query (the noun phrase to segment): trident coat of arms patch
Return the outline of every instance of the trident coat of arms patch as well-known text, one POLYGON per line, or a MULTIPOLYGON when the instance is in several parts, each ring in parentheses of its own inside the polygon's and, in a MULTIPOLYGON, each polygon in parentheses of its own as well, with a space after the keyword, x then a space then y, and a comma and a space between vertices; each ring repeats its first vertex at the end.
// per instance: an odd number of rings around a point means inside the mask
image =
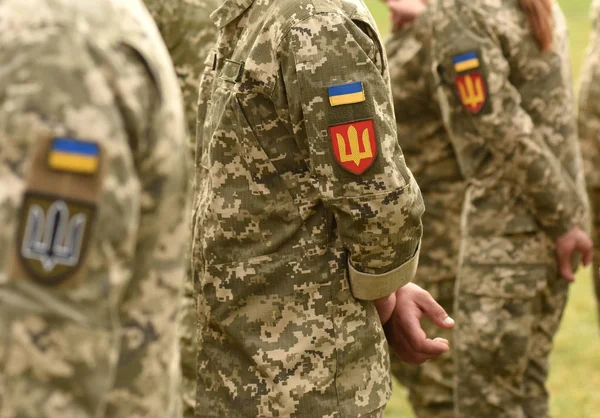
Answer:
POLYGON ((486 106, 488 98, 487 85, 478 51, 470 51, 462 54, 455 55, 452 59, 456 75, 455 79, 455 83, 460 100, 464 107, 474 115, 480 114, 486 106))
POLYGON ((377 154, 377 142, 375 134, 374 124, 372 120, 363 120, 329 127, 333 150, 335 156, 338 163, 346 170, 357 175, 364 173, 372 165, 376 158, 377 154))

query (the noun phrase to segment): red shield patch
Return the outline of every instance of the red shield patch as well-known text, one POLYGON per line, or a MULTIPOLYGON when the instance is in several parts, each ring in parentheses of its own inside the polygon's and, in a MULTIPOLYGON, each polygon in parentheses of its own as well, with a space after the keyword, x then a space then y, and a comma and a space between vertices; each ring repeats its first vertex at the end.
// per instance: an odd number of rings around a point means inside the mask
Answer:
POLYGON ((377 142, 375 134, 374 124, 372 120, 363 120, 365 121, 354 122, 346 124, 331 126, 329 128, 334 154, 338 162, 345 170, 358 175, 364 173, 373 163, 377 155, 377 142))
POLYGON ((460 99, 465 108, 474 114, 479 114, 486 104, 488 95, 484 76, 478 71, 460 75, 457 75, 455 81, 460 99))

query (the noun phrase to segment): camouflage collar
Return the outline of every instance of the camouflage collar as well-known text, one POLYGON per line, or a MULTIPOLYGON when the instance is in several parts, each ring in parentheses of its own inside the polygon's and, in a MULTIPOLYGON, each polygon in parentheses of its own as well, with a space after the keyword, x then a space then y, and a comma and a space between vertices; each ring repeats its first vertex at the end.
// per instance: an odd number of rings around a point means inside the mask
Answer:
POLYGON ((216 10, 210 15, 211 20, 214 22, 219 29, 223 27, 232 21, 243 13, 247 9, 253 4, 254 0, 225 0, 223 4, 216 10))

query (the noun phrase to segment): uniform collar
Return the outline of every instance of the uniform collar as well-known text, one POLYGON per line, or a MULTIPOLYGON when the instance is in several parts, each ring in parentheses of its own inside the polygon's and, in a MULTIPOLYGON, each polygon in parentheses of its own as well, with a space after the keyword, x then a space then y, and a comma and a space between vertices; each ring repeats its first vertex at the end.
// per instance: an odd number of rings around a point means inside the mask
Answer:
POLYGON ((222 28, 239 16, 253 4, 254 0, 225 0, 223 4, 210 15, 211 19, 220 30, 222 28))

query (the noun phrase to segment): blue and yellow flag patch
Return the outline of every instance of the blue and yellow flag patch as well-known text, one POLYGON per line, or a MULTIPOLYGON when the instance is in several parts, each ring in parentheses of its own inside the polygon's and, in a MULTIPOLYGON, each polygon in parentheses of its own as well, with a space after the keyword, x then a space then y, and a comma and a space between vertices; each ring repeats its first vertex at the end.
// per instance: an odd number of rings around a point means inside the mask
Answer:
POLYGON ((479 51, 470 51, 452 56, 452 60, 456 74, 454 80, 459 98, 464 107, 473 114, 476 115, 489 110, 487 105, 488 101, 488 92, 485 68, 485 63, 480 59, 479 51))
POLYGON ((99 145, 95 142, 83 141, 71 138, 53 138, 48 156, 48 164, 51 169, 78 174, 86 174, 90 175, 96 173, 99 167, 100 153, 99 145))
POLYGON ((453 57, 454 68, 457 73, 476 69, 480 67, 480 62, 477 54, 474 50, 470 52, 464 53, 453 57))
POLYGON ((365 101, 365 95, 362 82, 354 82, 346 84, 328 87, 329 100, 331 107, 341 105, 359 103, 365 101))

